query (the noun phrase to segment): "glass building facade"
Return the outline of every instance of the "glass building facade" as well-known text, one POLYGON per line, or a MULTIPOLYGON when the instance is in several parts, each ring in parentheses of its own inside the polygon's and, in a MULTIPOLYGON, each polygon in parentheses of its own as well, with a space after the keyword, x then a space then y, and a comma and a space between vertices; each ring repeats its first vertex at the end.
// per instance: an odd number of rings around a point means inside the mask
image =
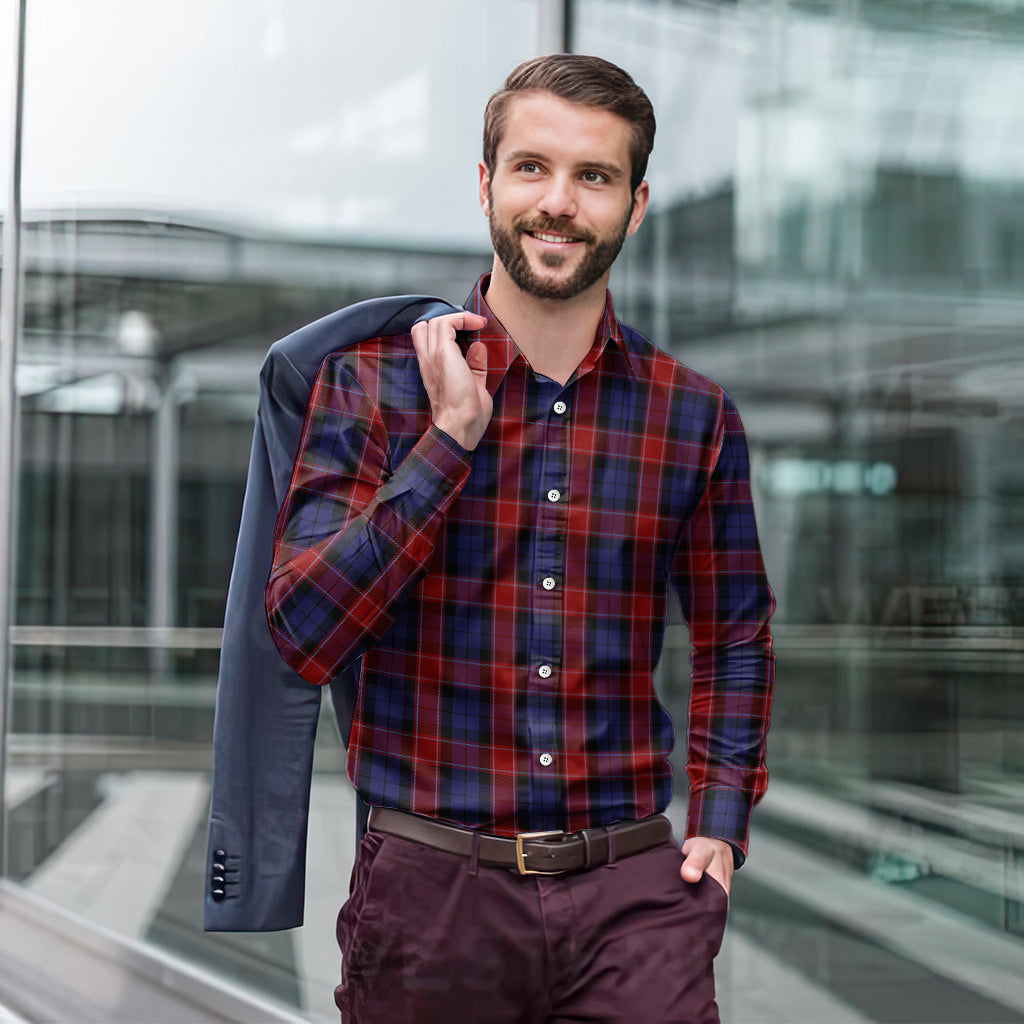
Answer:
MULTIPOLYGON (((353 800, 330 716, 319 730, 309 832, 306 925, 297 931, 234 936, 201 932, 214 696, 223 608, 243 492, 260 362, 271 341, 331 310, 368 296, 423 291, 461 302, 490 260, 489 237, 475 197, 485 100, 520 59, 563 47, 608 57, 630 70, 653 99, 660 126, 650 167, 651 212, 612 272, 617 313, 690 366, 724 384, 739 405, 750 443, 761 544, 778 601, 776 702, 769 742, 770 791, 755 814, 749 861, 737 875, 718 981, 724 1021, 1024 1021, 1024 511, 1024 13, 1019 0, 610 0, 331 4, 318 0, 184 0, 127 5, 108 0, 27 0, 21 221, 10 214, 12 125, 0 121, 0 215, 21 237, 9 690, 4 776, 7 887, 146 952, 192 965, 283 1014, 331 1021, 338 968, 333 919, 345 898, 353 852, 353 800)), ((686 627, 673 626, 657 684, 683 735, 689 671, 686 627)), ((13 54, 17 3, 0 3, 0 47, 13 54)), ((0 59, 0 117, 11 109, 14 71, 0 59)), ((675 821, 685 817, 684 749, 679 743, 675 821)))

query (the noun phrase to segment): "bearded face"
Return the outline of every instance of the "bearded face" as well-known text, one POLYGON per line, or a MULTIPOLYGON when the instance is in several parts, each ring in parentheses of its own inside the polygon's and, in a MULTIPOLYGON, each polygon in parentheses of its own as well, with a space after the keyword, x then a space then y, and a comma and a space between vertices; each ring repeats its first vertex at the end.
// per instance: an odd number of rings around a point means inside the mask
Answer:
POLYGON ((488 219, 494 251, 511 279, 525 294, 544 299, 571 299, 585 291, 601 279, 609 269, 620 251, 626 237, 632 206, 620 224, 602 237, 583 228, 571 220, 524 214, 514 217, 507 223, 500 219, 494 202, 493 187, 488 186, 488 219), (541 241, 573 243, 569 252, 539 250, 527 253, 523 238, 528 235, 541 241))

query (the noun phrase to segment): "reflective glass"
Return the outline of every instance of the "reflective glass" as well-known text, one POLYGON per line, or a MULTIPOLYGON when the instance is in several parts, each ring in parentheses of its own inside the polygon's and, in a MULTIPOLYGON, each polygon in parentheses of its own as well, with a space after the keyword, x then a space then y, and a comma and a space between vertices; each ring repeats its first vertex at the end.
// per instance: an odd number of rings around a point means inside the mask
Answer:
POLYGON ((10 195, 13 137, 14 94, 16 75, 17 0, 0 0, 0 278, 3 272, 2 237, 6 226, 10 195))
POLYGON ((16 28, 16 0, 0 0, 0 219, 6 215, 9 198, 12 135, 13 91, 15 82, 16 28))
MULTIPOLYGON (((15 0, 0 0, 0 282, 4 281, 6 257, 4 250, 5 233, 11 225, 9 214, 13 140, 14 93, 16 82, 16 57, 17 5, 15 0)), ((10 501, 9 481, 3 479, 0 483, 0 503, 10 501)), ((0 417, 8 412, 9 394, 0 394, 0 417)), ((7 783, 2 764, 0 764, 0 794, 6 797, 7 783)), ((5 289, 0 285, 0 323, 4 319, 5 289)), ((10 556, 10 551, 4 550, 0 555, 0 565, 10 556)), ((0 345, 6 345, 5 329, 0 328, 0 345)), ((0 444, 5 444, 6 429, 0 428, 0 444)), ((6 359, 7 353, 2 351, 0 358, 6 359)), ((0 544, 5 544, 7 539, 0 539, 0 544)), ((3 508, 3 514, 7 514, 9 509, 3 508)), ((7 390, 1 383, 0 388, 7 390)), ((0 585, 4 585, 1 577, 0 585)))
POLYGON ((204 0, 126 4, 110 0, 29 2, 24 179, 25 310, 17 379, 22 405, 20 499, 10 774, 10 875, 28 889, 116 932, 174 953, 318 1019, 337 1020, 332 995, 340 966, 333 925, 346 893, 354 845, 354 805, 335 728, 327 715, 319 731, 309 833, 306 926, 294 932, 205 936, 201 930, 213 709, 223 609, 247 466, 260 363, 270 342, 327 312, 370 295, 427 291, 461 302, 490 259, 486 223, 475 200, 483 106, 507 70, 536 51, 540 20, 535 0, 422 4, 204 0))
MULTIPOLYGON (((770 791, 756 813, 750 858, 738 875, 719 976, 724 1019, 771 1021, 880 1020, 1018 1020, 1024 1012, 1024 756, 1021 684, 1024 448, 1024 107, 1013 98, 1024 94, 1024 4, 742 0, 738 3, 579 0, 572 34, 577 49, 606 56, 632 70, 654 100, 660 126, 651 165, 652 211, 612 279, 619 312, 693 368, 720 381, 738 402, 750 443, 761 542, 778 601, 776 706, 769 741, 770 791)), ((679 723, 686 715, 686 633, 680 626, 662 669, 661 684, 679 723)))
MULTIPOLYGON (((750 859, 738 876, 718 980, 724 1019, 795 1022, 885 1019, 1018 1020, 1024 1010, 1021 648, 1022 513, 1024 190, 1024 3, 995 2, 575 0, 574 47, 623 63, 651 93, 659 118, 649 221, 627 246, 612 283, 619 314, 731 390, 748 426, 762 545, 778 599, 778 697, 770 743, 772 786, 757 815, 750 859)), ((488 235, 474 198, 482 107, 506 70, 537 50, 534 0, 417 4, 202 0, 137 4, 50 0, 29 4, 25 172, 25 314, 18 382, 23 407, 9 806, 9 874, 33 891, 122 934, 170 950, 319 1018, 337 1019, 330 997, 338 969, 333 929, 351 864, 352 804, 331 722, 322 722, 312 796, 306 926, 295 933, 202 936, 200 920, 213 697, 223 602, 241 498, 260 358, 271 340, 327 311, 371 294, 425 290, 460 301, 489 257, 488 235)), ((679 626, 663 660, 660 685, 680 724, 685 719, 687 636, 679 626)), ((7 204, 10 65, 0 58, 0 214, 7 204)), ((0 53, 13 53, 13 0, 0 0, 0 53)))

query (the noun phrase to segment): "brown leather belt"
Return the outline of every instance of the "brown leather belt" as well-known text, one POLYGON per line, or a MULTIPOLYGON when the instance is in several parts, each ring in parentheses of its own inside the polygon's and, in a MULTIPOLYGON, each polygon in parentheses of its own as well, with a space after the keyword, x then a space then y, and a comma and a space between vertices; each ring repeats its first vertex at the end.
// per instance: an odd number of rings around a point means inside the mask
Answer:
POLYGON ((478 863, 483 866, 513 868, 521 874, 556 875, 596 867, 659 845, 671 837, 671 824, 664 815, 656 814, 643 819, 569 833, 556 831, 519 834, 516 838, 500 837, 441 823, 428 818, 388 808, 372 807, 369 814, 369 829, 417 842, 436 849, 467 857, 471 857, 474 837, 478 836, 478 863))

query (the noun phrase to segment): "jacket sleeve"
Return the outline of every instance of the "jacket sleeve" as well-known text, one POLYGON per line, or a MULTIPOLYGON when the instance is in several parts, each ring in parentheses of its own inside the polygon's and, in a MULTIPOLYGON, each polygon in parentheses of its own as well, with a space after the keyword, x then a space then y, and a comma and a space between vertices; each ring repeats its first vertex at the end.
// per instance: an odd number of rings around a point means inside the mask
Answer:
POLYGON ((751 810, 766 790, 765 746, 774 678, 774 658, 769 623, 775 604, 764 570, 752 504, 748 454, 739 415, 729 396, 723 394, 707 486, 685 530, 673 566, 673 580, 690 632, 692 654, 687 768, 690 784, 687 836, 701 835, 723 839, 732 845, 737 866, 745 859, 751 810))
POLYGON ((445 433, 431 425, 397 468, 391 469, 389 439, 380 412, 341 357, 328 357, 319 373, 307 409, 302 438, 286 498, 277 521, 273 568, 266 590, 267 617, 273 639, 284 660, 309 683, 326 684, 388 631, 403 603, 430 563, 442 519, 464 484, 470 472, 470 455, 445 433))

